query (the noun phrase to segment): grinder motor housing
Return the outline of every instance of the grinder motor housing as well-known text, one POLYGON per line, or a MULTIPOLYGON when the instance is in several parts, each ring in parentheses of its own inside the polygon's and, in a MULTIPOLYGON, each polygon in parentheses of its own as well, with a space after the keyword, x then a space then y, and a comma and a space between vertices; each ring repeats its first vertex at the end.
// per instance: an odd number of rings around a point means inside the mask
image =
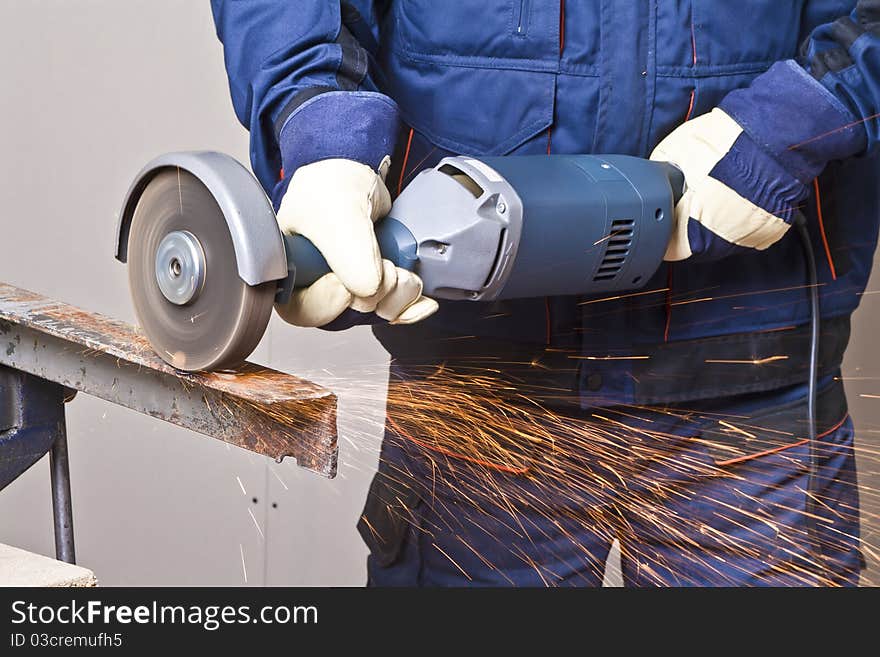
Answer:
MULTIPOLYGON (((383 257, 421 276, 426 296, 445 299, 485 301, 542 296, 594 294, 635 289, 644 285, 660 266, 673 229, 674 206, 683 191, 684 177, 673 165, 626 156, 554 155, 481 158, 458 156, 443 159, 437 166, 419 174, 395 201, 388 217, 377 223, 376 232, 383 257)), ((304 237, 285 237, 292 288, 308 285, 329 270, 320 253, 304 237)))

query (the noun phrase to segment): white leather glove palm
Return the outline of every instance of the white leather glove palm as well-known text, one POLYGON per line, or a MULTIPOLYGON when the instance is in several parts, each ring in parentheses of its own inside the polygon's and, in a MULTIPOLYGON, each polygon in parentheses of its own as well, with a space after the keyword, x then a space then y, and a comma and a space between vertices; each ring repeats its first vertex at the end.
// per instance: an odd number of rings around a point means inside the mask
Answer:
POLYGON ((392 206, 385 179, 391 160, 386 157, 380 165, 378 173, 366 165, 348 159, 327 159, 302 166, 294 172, 277 214, 280 229, 286 234, 298 234, 308 238, 323 255, 332 271, 306 288, 295 290, 289 302, 276 310, 289 323, 306 327, 322 326, 334 320, 348 308, 364 313, 375 312, 381 319, 398 324, 410 324, 424 319, 438 310, 437 302, 422 295, 422 283, 418 276, 381 258, 373 227, 374 222, 386 215, 392 206))

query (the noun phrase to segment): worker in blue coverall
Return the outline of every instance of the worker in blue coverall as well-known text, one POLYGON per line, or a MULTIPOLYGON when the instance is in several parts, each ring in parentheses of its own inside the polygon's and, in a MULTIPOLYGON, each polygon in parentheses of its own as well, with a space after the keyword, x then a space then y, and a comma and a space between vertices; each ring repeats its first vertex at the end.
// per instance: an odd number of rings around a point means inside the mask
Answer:
MULTIPOLYGON (((321 250, 333 270, 278 310, 291 324, 339 329, 367 322, 393 357, 388 420, 381 461, 358 528, 370 549, 368 572, 371 585, 598 585, 612 540, 621 541, 623 577, 627 585, 853 585, 862 567, 853 432, 838 371, 849 336, 849 320, 870 275, 880 216, 880 0, 619 1, 611 0, 212 0, 237 116, 250 131, 252 167, 275 204, 283 232, 304 234, 321 250), (419 278, 382 260, 371 228, 414 174, 451 154, 513 155, 548 153, 620 153, 674 162, 688 179, 664 265, 639 294, 610 299, 551 297, 487 303, 437 301, 423 296, 419 278), (475 416, 533 423, 519 450, 474 451, 466 430, 444 442, 433 424, 394 413, 393 387, 429 391, 439 372, 466 389, 491 375, 499 381, 475 416), (803 213, 818 261, 822 315, 817 427, 819 464, 809 491, 806 419, 809 310, 806 265, 792 221, 803 213)), ((454 405, 437 390, 438 414, 454 405)))

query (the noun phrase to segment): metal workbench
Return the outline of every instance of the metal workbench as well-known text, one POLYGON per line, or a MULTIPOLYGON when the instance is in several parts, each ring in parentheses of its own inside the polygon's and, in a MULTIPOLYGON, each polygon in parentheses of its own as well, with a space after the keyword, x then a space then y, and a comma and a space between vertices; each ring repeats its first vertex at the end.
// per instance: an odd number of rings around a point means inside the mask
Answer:
POLYGON ((337 465, 336 398, 329 390, 296 377, 247 362, 234 371, 195 373, 177 371, 155 355, 144 337, 133 326, 0 282, 0 490, 49 452, 57 559, 75 563, 64 405, 79 391, 278 460, 290 455, 302 467, 327 477, 334 477, 337 465))

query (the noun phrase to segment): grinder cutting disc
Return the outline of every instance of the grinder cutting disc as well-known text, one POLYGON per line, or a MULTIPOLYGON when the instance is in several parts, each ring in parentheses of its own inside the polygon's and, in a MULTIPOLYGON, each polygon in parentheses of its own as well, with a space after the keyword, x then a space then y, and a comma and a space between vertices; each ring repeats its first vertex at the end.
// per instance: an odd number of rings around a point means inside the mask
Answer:
POLYGON ((276 288, 274 281, 251 287, 238 277, 234 247, 222 211, 208 188, 197 178, 184 170, 170 169, 158 173, 144 189, 133 215, 128 245, 129 285, 139 323, 157 354, 174 367, 189 371, 229 368, 239 364, 253 351, 263 335, 271 315, 276 288))

